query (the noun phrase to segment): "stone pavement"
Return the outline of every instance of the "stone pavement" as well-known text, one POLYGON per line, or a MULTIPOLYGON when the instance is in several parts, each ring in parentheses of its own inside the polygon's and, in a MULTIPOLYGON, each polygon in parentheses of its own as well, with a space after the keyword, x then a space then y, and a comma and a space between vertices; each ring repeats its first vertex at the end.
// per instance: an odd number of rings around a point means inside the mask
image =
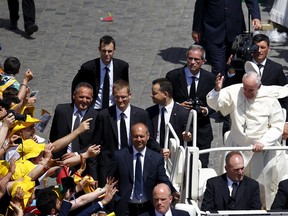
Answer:
MULTIPOLYGON (((29 68, 33 71, 35 77, 30 84, 31 90, 39 90, 37 101, 37 108, 44 108, 53 114, 56 104, 69 102, 71 81, 82 63, 98 56, 98 39, 107 33, 115 38, 117 46, 116 56, 130 63, 130 77, 133 96, 132 103, 143 108, 153 105, 150 97, 151 81, 165 75, 168 71, 181 66, 185 63, 185 49, 193 43, 191 36, 191 29, 195 0, 112 0, 108 1, 90 0, 36 0, 36 21, 40 30, 33 35, 34 39, 28 40, 21 36, 23 28, 23 18, 21 13, 18 25, 21 30, 15 32, 9 30, 9 18, 6 0, 0 0, 0 42, 2 49, 0 53, 0 62, 3 63, 8 56, 15 56, 19 58, 22 64, 21 71, 17 79, 22 80, 23 73, 29 68), (110 11, 115 22, 101 22, 99 17, 105 17, 110 11)), ((280 46, 272 46, 270 57, 283 65, 286 72, 288 72, 287 61, 287 43, 280 46)), ((222 145, 221 132, 222 128, 221 123, 217 123, 212 119, 215 136, 213 146, 222 145)), ((268 21, 268 13, 273 2, 272 0, 261 0, 262 21, 268 21)), ((211 154, 211 166, 217 166, 219 158, 216 154, 211 154)), ((48 127, 42 136, 47 137, 49 130, 48 127)), ((36 117, 40 117, 40 111, 36 111, 36 117)))

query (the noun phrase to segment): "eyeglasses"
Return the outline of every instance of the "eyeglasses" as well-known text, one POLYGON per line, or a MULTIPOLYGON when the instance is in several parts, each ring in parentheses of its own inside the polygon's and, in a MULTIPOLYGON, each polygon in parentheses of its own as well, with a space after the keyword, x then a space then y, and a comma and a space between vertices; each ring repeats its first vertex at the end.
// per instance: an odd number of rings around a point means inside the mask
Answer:
POLYGON ((128 99, 128 96, 114 96, 115 101, 116 100, 120 100, 119 99, 123 100, 123 101, 128 99))
POLYGON ((187 60, 189 61, 193 61, 193 60, 198 63, 199 62, 203 59, 196 58, 188 57, 187 60))

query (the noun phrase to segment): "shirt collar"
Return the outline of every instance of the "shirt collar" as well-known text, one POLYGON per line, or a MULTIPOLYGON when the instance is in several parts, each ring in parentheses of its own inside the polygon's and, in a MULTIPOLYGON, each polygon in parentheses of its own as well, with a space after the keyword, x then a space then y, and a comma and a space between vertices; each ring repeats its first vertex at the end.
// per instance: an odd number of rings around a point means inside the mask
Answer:
MULTIPOLYGON (((230 186, 236 181, 233 181, 229 178, 227 174, 226 174, 228 185, 229 186, 230 186)), ((237 181, 236 182, 239 186, 239 182, 237 181)))
MULTIPOLYGON (((166 211, 165 216, 172 216, 172 213, 170 207, 167 212, 166 211)), ((155 208, 155 215, 158 216, 163 216, 163 214, 158 212, 155 208)))
POLYGON ((186 66, 184 70, 185 72, 186 77, 190 77, 191 78, 193 76, 197 78, 199 81, 200 75, 201 68, 197 74, 193 75, 187 66, 186 66))
MULTIPOLYGON (((129 103, 128 106, 124 112, 123 110, 123 113, 124 113, 126 117, 130 116, 130 113, 131 107, 129 103)), ((116 107, 116 115, 117 117, 120 116, 120 115, 122 112, 117 106, 116 107)))
POLYGON ((257 63, 253 57, 253 63, 257 64, 256 65, 260 64, 264 66, 265 66, 267 59, 266 57, 265 60, 260 63, 257 63))
MULTIPOLYGON (((133 150, 133 156, 135 156, 138 152, 132 144, 133 150)), ((146 151, 146 147, 141 151, 140 152, 142 155, 143 157, 145 155, 146 151)))
MULTIPOLYGON (((75 115, 78 110, 76 106, 75 105, 74 103, 73 111, 73 115, 75 115)), ((86 113, 87 109, 82 111, 79 110, 81 113, 82 118, 86 113)))
MULTIPOLYGON (((169 103, 166 107, 165 105, 166 112, 168 110, 172 110, 174 105, 174 100, 172 99, 171 103, 169 103)), ((159 105, 159 110, 161 111, 163 107, 164 106, 159 105)))
POLYGON ((101 71, 104 71, 105 67, 108 67, 110 70, 111 72, 111 68, 113 64, 113 58, 108 65, 105 65, 100 57, 100 65, 101 71))

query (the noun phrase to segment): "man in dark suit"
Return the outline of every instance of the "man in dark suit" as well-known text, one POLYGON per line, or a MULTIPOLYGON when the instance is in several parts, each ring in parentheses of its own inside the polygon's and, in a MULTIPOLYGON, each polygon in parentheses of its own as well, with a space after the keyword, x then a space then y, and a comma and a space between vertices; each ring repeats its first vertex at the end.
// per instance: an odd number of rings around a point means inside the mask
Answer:
POLYGON ((95 101, 94 109, 101 109, 106 108, 114 104, 112 93, 112 87, 114 82, 120 79, 125 80, 129 83, 128 70, 129 66, 127 62, 114 58, 113 57, 116 48, 116 44, 114 39, 110 36, 104 36, 100 39, 98 48, 100 53, 100 58, 94 59, 87 62, 83 64, 78 72, 74 78, 72 84, 72 92, 73 94, 76 85, 80 82, 86 82, 92 85, 94 94, 93 98, 95 101))
POLYGON ((115 210, 116 216, 129 215, 136 216, 152 209, 153 198, 152 193, 154 187, 159 183, 166 183, 171 189, 173 198, 179 199, 179 194, 172 185, 165 172, 163 157, 158 153, 146 147, 149 136, 148 127, 142 123, 137 123, 131 127, 131 136, 132 146, 121 149, 115 152, 110 164, 110 167, 107 176, 115 177, 118 181, 119 196, 120 198, 116 204, 115 210))
POLYGON ((242 156, 240 152, 236 151, 232 151, 227 154, 225 159, 226 165, 225 167, 226 173, 220 176, 215 177, 208 179, 201 208, 201 210, 206 211, 231 210, 260 210, 262 206, 260 196, 260 191, 258 182, 244 175, 244 161, 242 156))
MULTIPOLYGON (((216 74, 220 73, 224 76, 226 63, 231 54, 231 49, 235 36, 242 34, 246 30, 244 17, 242 9, 242 0, 236 0, 232 1, 230 0, 196 0, 195 5, 194 15, 192 29, 192 37, 195 42, 205 45, 205 47, 209 56, 208 60, 211 64, 213 73, 216 74)), ((252 17, 252 24, 255 30, 261 29, 260 14, 258 0, 245 0, 247 6, 252 17)))
MULTIPOLYGON (((184 137, 186 141, 191 141, 192 138, 191 133, 183 135, 182 134, 185 130, 188 117, 189 113, 189 109, 186 109, 174 102, 173 98, 173 88, 171 83, 168 79, 164 78, 160 78, 152 81, 152 91, 151 96, 153 101, 156 105, 150 107, 146 109, 149 114, 150 118, 152 122, 152 129, 153 127, 152 134, 156 139, 158 143, 160 143, 161 148, 164 148, 164 135, 166 134, 161 134, 161 128, 162 120, 161 116, 163 111, 164 119, 164 123, 165 129, 168 122, 171 124, 177 135, 180 140, 180 143, 183 147, 184 137), (161 110, 164 109, 164 111, 161 110)), ((165 133, 165 131, 162 132, 165 133)))
MULTIPOLYGON (((287 82, 283 69, 282 65, 267 58, 267 56, 269 52, 270 46, 270 42, 269 37, 263 34, 258 34, 253 37, 253 43, 257 45, 259 47, 258 52, 254 53, 253 54, 253 59, 252 61, 258 65, 259 69, 259 73, 261 77, 261 81, 263 85, 278 85, 283 86, 287 84, 287 82)), ((288 112, 288 97, 279 100, 281 107, 286 109, 286 112, 288 112)), ((283 138, 287 140, 288 134, 288 114, 286 117, 286 121, 283 134, 283 138)))
MULTIPOLYGON (((193 45, 189 47, 186 55, 187 59, 187 65, 181 68, 175 69, 171 71, 166 74, 166 78, 172 83, 173 89, 173 99, 177 102, 182 106, 189 109, 193 108, 197 110, 197 146, 200 150, 207 149, 211 147, 211 143, 213 139, 212 129, 210 121, 209 115, 213 110, 208 107, 206 101, 206 97, 207 93, 213 89, 215 85, 215 75, 201 68, 201 67, 205 61, 205 50, 199 45, 193 45), (191 101, 198 102, 192 105, 191 101)), ((209 154, 201 154, 200 159, 202 163, 202 167, 207 167, 209 162, 209 154)))
POLYGON ((271 207, 271 210, 288 210, 288 179, 279 182, 278 189, 276 196, 271 207))
MULTIPOLYGON (((84 121, 89 118, 93 118, 90 123, 90 128, 87 132, 80 135, 65 148, 53 154, 53 158, 60 158, 64 159, 72 156, 76 153, 80 153, 85 152, 88 147, 96 143, 96 136, 95 136, 97 128, 96 128, 95 124, 98 113, 98 111, 94 110, 92 106, 93 94, 93 89, 91 85, 84 82, 82 82, 77 85, 73 94, 74 103, 60 104, 56 107, 53 119, 49 138, 51 142, 53 142, 71 133, 78 123, 84 121), (76 124, 78 118, 79 122, 76 124)), ((85 171, 93 177, 93 178, 97 179, 95 164, 96 166, 96 158, 91 158, 86 161, 87 165, 87 170, 85 171)))
POLYGON ((154 187, 153 194, 153 201, 154 209, 151 210, 140 215, 141 216, 152 216, 163 215, 182 216, 189 216, 189 213, 185 211, 181 210, 176 210, 178 209, 171 208, 171 205, 173 198, 171 195, 171 191, 167 184, 163 184, 165 183, 160 183, 154 187))
MULTIPOLYGON (((130 136, 131 126, 138 122, 142 122, 150 128, 151 128, 151 122, 148 113, 144 110, 140 108, 130 105, 131 95, 130 88, 128 82, 123 80, 119 80, 114 83, 113 88, 113 93, 115 105, 100 111, 96 122, 97 126, 97 138, 96 143, 101 145, 101 152, 98 156, 98 162, 97 166, 98 174, 98 181, 100 186, 104 186, 106 181, 106 176, 108 168, 109 163, 115 151, 124 147, 132 145, 131 144, 130 136), (125 125, 122 124, 124 119, 125 125), (122 136, 123 133, 127 135, 122 136), (123 118, 121 117, 123 114, 123 118)), ((160 148, 157 142, 150 139, 149 146, 156 151, 160 151, 160 148)))

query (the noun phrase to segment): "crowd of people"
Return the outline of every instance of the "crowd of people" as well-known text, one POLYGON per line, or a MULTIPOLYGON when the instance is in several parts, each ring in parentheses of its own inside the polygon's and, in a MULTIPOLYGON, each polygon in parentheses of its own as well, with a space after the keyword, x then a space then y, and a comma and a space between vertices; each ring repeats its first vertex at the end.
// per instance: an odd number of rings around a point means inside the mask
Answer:
MULTIPOLYGON (((189 111, 194 108, 197 113, 197 147, 201 150, 210 148, 214 136, 209 116, 216 111, 227 119, 226 126, 229 131, 225 142, 226 146, 252 146, 252 151, 233 151, 225 154, 224 174, 208 180, 201 207, 202 211, 272 209, 276 210, 288 208, 287 175, 287 163, 283 151, 265 151, 265 146, 280 146, 280 141, 288 137, 288 126, 283 116, 282 108, 288 109, 288 101, 287 81, 281 65, 267 58, 270 46, 269 38, 263 34, 255 35, 251 40, 258 49, 251 54, 248 64, 252 67, 234 68, 231 46, 235 37, 245 29, 243 16, 234 18, 235 14, 243 14, 240 0, 224 6, 212 1, 196 0, 192 32, 192 37, 196 43, 187 48, 185 66, 167 72, 166 76, 153 80, 151 84, 151 97, 154 105, 145 110, 131 104, 132 92, 129 82, 129 63, 113 57, 117 45, 113 37, 106 35, 100 38, 98 48, 100 57, 86 62, 81 67, 71 83, 71 102, 57 105, 54 112, 48 143, 37 135, 36 126, 41 121, 33 116, 36 105, 36 96, 30 95, 29 83, 33 78, 32 70, 27 70, 21 83, 16 79, 21 65, 17 57, 10 57, 5 60, 0 76, 0 158, 0 215, 75 215, 88 216, 104 211, 108 214, 120 216, 124 215, 189 216, 188 212, 174 209, 172 204, 179 202, 181 191, 176 190, 166 173, 164 161, 171 156, 165 135, 172 136, 167 130, 167 123, 171 124, 180 141, 180 145, 192 146, 193 124, 187 126, 189 111), (207 59, 211 62, 212 73, 202 68, 207 59), (55 179, 55 184, 48 186, 46 181, 48 177, 55 179), (219 16, 212 12, 216 10, 223 15, 219 16)), ((246 0, 252 16, 252 24, 256 30, 261 28, 259 7, 257 0, 246 0)), ((199 159, 203 168, 209 167, 209 154, 201 154, 199 159)), ((35 21, 24 28, 30 35, 36 31, 35 21)), ((11 26, 17 25, 18 18, 11 15, 11 26)))

